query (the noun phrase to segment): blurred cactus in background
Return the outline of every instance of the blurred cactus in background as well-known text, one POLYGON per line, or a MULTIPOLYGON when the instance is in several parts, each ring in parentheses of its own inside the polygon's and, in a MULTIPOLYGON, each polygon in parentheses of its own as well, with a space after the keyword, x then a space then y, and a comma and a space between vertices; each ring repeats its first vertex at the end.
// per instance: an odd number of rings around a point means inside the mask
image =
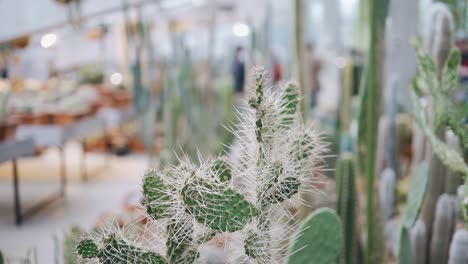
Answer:
MULTIPOLYGON (((297 207, 301 202, 298 194, 310 185, 322 161, 326 146, 321 142, 321 135, 312 125, 304 124, 299 113, 300 93, 295 84, 290 83, 280 91, 265 88, 265 72, 258 69, 255 76, 256 84, 255 89, 248 103, 250 107, 242 110, 239 117, 240 121, 235 132, 242 148, 239 166, 233 166, 228 158, 219 158, 205 161, 200 159, 198 166, 189 160, 180 160, 179 166, 169 166, 163 171, 148 171, 143 179, 143 204, 150 220, 150 237, 125 237, 121 230, 104 230, 101 235, 90 238, 84 238, 77 244, 77 252, 84 259, 97 259, 102 263, 199 263, 202 258, 200 254, 203 247, 214 242, 226 253, 226 263, 278 263, 286 261, 288 244, 281 241, 290 241, 298 226, 292 208, 297 207), (244 182, 240 188, 234 181, 244 182)), ((316 259, 327 261, 315 263, 331 263, 340 255, 341 241, 341 225, 339 219, 331 209, 318 211, 306 220, 292 249, 297 252, 296 244, 308 246, 308 250, 297 254, 313 253, 316 259)))
POLYGON ((465 229, 461 229, 457 231, 456 231, 453 237, 450 247, 448 264, 459 264, 468 263, 468 231, 465 229))
POLYGON ((455 213, 455 197, 447 194, 442 194, 438 200, 434 220, 433 229, 431 242, 430 249, 430 257, 429 259, 431 264, 442 264, 447 263, 448 259, 450 243, 455 229, 456 216, 455 213))

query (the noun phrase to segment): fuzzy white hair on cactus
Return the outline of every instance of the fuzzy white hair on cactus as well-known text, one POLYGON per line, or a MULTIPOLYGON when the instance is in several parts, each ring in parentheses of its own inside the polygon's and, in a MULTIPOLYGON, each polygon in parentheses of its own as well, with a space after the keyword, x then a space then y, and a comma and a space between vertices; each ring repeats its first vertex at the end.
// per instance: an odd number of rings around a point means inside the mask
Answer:
POLYGON ((163 234, 156 237, 163 238, 165 250, 144 248, 144 244, 131 242, 115 232, 105 232, 104 236, 81 241, 78 245, 78 253, 84 258, 97 259, 105 264, 111 254, 116 260, 129 260, 150 263, 204 263, 204 252, 211 247, 217 247, 225 253, 216 255, 226 263, 283 263, 288 256, 288 249, 291 241, 298 228, 295 208, 302 202, 298 195, 303 191, 312 188, 316 173, 320 171, 327 145, 322 141, 322 135, 314 124, 306 124, 301 118, 299 111, 300 92, 295 82, 289 82, 282 89, 265 88, 265 70, 255 69, 255 88, 250 91, 248 105, 238 110, 239 124, 231 128, 236 137, 236 155, 205 160, 201 158, 197 165, 185 159, 179 159, 179 165, 168 167, 161 171, 150 170, 146 172, 143 181, 143 196, 142 203, 146 210, 149 220, 165 227, 163 234), (112 250, 106 249, 110 243, 114 246, 112 250))

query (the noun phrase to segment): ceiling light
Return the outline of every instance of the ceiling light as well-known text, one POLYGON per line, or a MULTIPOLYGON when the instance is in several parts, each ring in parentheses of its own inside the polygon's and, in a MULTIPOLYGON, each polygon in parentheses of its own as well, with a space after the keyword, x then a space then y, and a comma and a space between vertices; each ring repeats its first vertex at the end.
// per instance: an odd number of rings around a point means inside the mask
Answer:
POLYGON ((48 33, 50 34, 47 34, 42 37, 40 42, 42 47, 45 48, 49 48, 55 45, 57 41, 57 35, 53 33, 48 33))
POLYGON ((123 77, 121 73, 116 72, 112 74, 111 73, 110 80, 111 84, 115 85, 116 86, 120 85, 121 83, 122 85, 123 77))
POLYGON ((250 33, 250 28, 247 24, 243 23, 237 23, 233 25, 232 31, 235 36, 240 37, 245 37, 249 35, 250 33))

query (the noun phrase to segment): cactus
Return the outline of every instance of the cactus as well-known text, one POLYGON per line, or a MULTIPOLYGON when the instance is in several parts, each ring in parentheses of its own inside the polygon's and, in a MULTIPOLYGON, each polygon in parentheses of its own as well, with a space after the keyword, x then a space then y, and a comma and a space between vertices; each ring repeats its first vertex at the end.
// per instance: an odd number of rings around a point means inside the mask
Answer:
POLYGON ((340 253, 342 246, 342 233, 341 224, 338 215, 332 210, 328 208, 322 208, 317 210, 306 218, 301 225, 299 229, 299 233, 294 241, 290 251, 292 254, 289 258, 287 264, 331 264, 335 262, 340 253))
POLYGON ((383 216, 386 221, 392 218, 394 214, 394 209, 396 202, 396 175, 393 169, 387 168, 383 171, 379 181, 379 195, 380 205, 382 209, 383 216))
POLYGON ((426 226, 420 218, 415 224, 411 230, 410 234, 411 244, 411 256, 412 262, 410 263, 417 264, 426 264, 426 259, 427 253, 426 255, 428 240, 427 235, 427 231, 426 226))
POLYGON ((357 223, 357 198, 355 178, 356 170, 352 154, 348 153, 343 153, 339 159, 338 164, 336 180, 338 197, 337 202, 337 212, 341 219, 343 234, 344 245, 343 246, 343 253, 341 257, 341 263, 348 264, 357 263, 358 238, 357 223))
POLYGON ((448 264, 461 264, 468 263, 468 250, 467 252, 468 244, 468 231, 465 229, 460 229, 455 232, 450 247, 448 264))
POLYGON ((411 250, 410 231, 417 219, 421 207, 423 202, 427 187, 428 183, 428 167, 426 163, 423 163, 418 166, 412 178, 410 188, 411 191, 408 196, 407 203, 403 216, 402 225, 401 223, 398 242, 397 259, 399 264, 407 264, 412 263, 411 256, 411 250))
MULTIPOLYGON (((458 186, 462 183, 462 176, 460 173, 449 170, 447 173, 445 180, 445 193, 446 193, 454 195, 458 192, 457 191, 458 186)), ((462 152, 460 145, 460 142, 457 136, 451 130, 447 130, 446 133, 445 137, 447 145, 452 149, 457 151, 461 156, 462 152)))
POLYGON ((447 194, 442 194, 437 203, 431 242, 430 249, 430 264, 442 264, 447 263, 448 259, 450 242, 454 232, 455 224, 455 197, 447 194))
MULTIPOLYGON (((453 49, 453 17, 445 5, 439 3, 434 5, 431 21, 431 28, 426 36, 426 53, 417 42, 413 41, 417 54, 420 66, 420 72, 416 79, 410 92, 416 121, 426 137, 432 148, 430 191, 423 212, 424 220, 430 232, 434 216, 435 203, 438 195, 444 191, 445 178, 444 165, 453 172, 462 174, 465 179, 464 183, 468 185, 468 166, 461 155, 442 140, 446 127, 450 128, 461 141, 464 152, 468 149, 468 130, 464 121, 464 112, 452 101, 451 94, 461 88, 458 82, 458 68, 460 64, 460 53, 457 49, 453 49), (427 117, 419 98, 426 98, 431 108, 427 117)), ((468 213, 464 210, 465 222, 468 223, 468 213)))
MULTIPOLYGON (((284 240, 289 242, 298 225, 293 214, 289 208, 299 206, 301 201, 299 193, 309 187, 309 183, 314 181, 313 175, 318 169, 317 165, 322 159, 325 148, 316 129, 303 123, 298 109, 300 95, 297 87, 291 83, 281 90, 265 89, 264 71, 260 70, 255 74, 256 86, 248 103, 250 107, 242 110, 235 133, 242 148, 238 164, 233 166, 229 158, 202 159, 196 164, 186 159, 180 159, 178 166, 169 166, 163 170, 147 172, 143 179, 143 203, 151 223, 158 227, 159 232, 151 232, 155 237, 151 239, 135 237, 130 238, 117 230, 107 230, 99 237, 89 238, 79 241, 77 248, 78 254, 83 258, 99 259, 101 263, 179 263, 184 264, 195 263, 201 259, 200 253, 203 246, 213 238, 223 238, 223 249, 231 263, 280 263, 286 260, 284 240)), ((318 213, 312 219, 312 223, 323 223, 323 227, 315 231, 319 233, 330 229, 339 235, 332 237, 332 245, 320 243, 318 239, 301 241, 313 247, 320 247, 320 254, 338 255, 340 246, 341 232, 339 219, 335 219, 333 213, 328 212, 318 213)), ((308 234, 314 228, 303 232, 308 234)))

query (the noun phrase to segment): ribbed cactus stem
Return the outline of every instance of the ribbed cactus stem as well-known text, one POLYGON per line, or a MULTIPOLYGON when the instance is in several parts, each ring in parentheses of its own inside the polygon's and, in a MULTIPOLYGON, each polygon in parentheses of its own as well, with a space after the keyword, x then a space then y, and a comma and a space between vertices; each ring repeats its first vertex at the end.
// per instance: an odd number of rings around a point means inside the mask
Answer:
POLYGON ((452 236, 454 232, 455 224, 455 197, 447 194, 442 194, 438 200, 436 210, 432 236, 430 250, 430 259, 429 257, 430 264, 446 264, 448 260, 450 243, 452 236))
POLYGON ((455 232, 455 233, 451 242, 449 254, 449 259, 448 264, 463 264, 468 263, 468 231, 465 229, 460 229, 455 232))
POLYGON ((358 238, 357 225, 357 208, 356 177, 355 161, 351 153, 342 153, 338 162, 337 173, 336 177, 338 198, 337 201, 337 212, 341 219, 343 234, 344 245, 343 246, 343 252, 340 263, 349 264, 357 263, 358 238))

